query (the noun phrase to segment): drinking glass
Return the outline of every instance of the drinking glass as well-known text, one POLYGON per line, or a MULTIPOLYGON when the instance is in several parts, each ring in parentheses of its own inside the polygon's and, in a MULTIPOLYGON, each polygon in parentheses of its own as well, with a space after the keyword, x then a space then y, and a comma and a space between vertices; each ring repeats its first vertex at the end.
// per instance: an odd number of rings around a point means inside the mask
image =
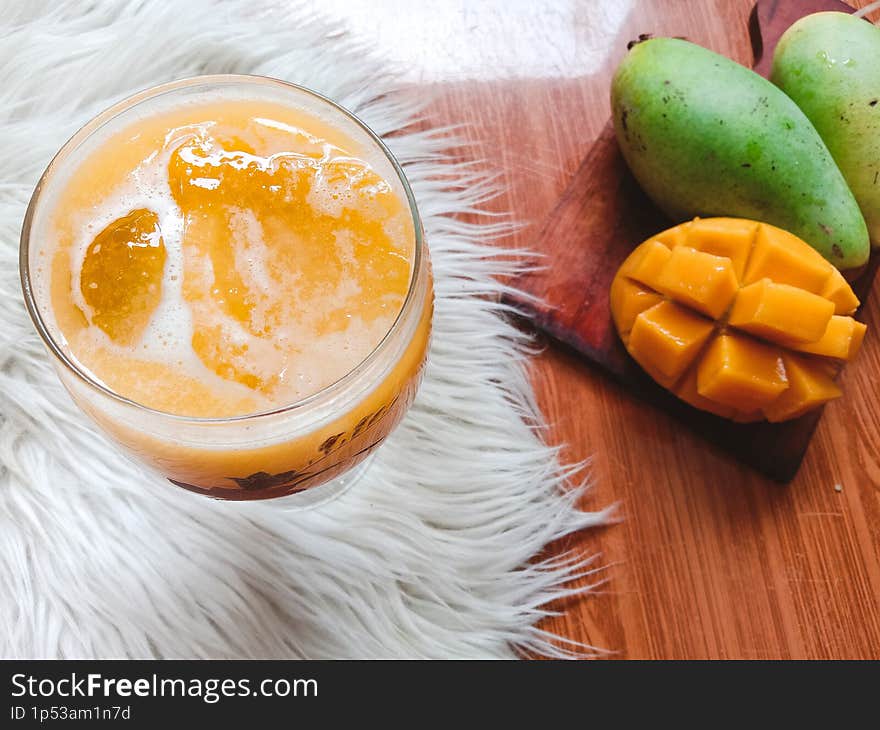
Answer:
POLYGON ((248 500, 284 497, 288 507, 311 507, 338 495, 355 481, 367 458, 399 423, 412 402, 421 379, 431 333, 433 291, 428 252, 414 196, 402 168, 381 140, 358 117, 326 98, 304 87, 264 77, 220 74, 186 79, 150 88, 116 104, 86 124, 58 152, 38 182, 28 207, 21 235, 20 270, 24 299, 30 316, 51 357, 59 378, 82 411, 130 454, 175 485, 210 497, 228 500, 248 500), (303 399, 261 412, 226 418, 201 418, 181 416, 146 407, 108 388, 78 363, 53 318, 49 300, 35 283, 41 253, 50 245, 49 220, 58 194, 67 185, 76 182, 76 167, 114 133, 154 114, 192 102, 219 101, 230 99, 288 105, 339 129, 361 146, 377 171, 408 206, 411 225, 406 227, 413 253, 409 289, 396 320, 372 352, 336 382, 303 399))

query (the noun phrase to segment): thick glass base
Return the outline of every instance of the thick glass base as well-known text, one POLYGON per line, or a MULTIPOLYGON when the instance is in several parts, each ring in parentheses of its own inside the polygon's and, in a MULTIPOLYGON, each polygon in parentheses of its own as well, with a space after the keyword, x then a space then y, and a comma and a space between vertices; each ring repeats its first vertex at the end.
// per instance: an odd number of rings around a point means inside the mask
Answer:
POLYGON ((277 505, 286 511, 295 512, 313 509, 324 505, 332 501, 344 493, 361 480, 373 461, 375 455, 371 454, 359 464, 336 478, 318 486, 296 493, 270 500, 273 505, 277 505))

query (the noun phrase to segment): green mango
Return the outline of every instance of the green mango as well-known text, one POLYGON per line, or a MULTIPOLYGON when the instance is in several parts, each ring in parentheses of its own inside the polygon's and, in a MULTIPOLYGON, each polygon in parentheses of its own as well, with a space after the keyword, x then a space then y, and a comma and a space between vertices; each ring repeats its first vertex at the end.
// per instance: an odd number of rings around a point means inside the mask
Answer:
POLYGON ((694 44, 673 38, 655 38, 634 45, 619 65, 612 81, 611 98, 614 127, 622 153, 640 185, 659 207, 677 222, 696 216, 732 216, 756 219, 785 229, 805 240, 840 270, 865 265, 870 249, 866 225, 856 202, 824 142, 799 107, 772 83, 733 61, 694 44))
POLYGON ((872 244, 880 247, 880 27, 845 13, 823 12, 804 17, 792 25, 781 38, 774 53, 771 80, 795 102, 812 122, 832 154, 862 210, 872 244))

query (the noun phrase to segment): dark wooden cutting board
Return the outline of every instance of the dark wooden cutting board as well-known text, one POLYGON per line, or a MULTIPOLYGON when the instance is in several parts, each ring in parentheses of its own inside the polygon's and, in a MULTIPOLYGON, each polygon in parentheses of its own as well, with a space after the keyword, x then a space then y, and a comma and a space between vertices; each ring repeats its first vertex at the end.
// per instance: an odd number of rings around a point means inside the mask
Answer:
MULTIPOLYGON (((623 162, 610 119, 544 224, 533 248, 547 257, 542 269, 519 277, 512 284, 537 300, 522 295, 509 298, 526 319, 555 339, 577 350, 634 394, 674 414, 679 420, 764 474, 779 481, 789 481, 797 472, 821 415, 821 409, 784 424, 736 424, 688 406, 657 385, 630 357, 617 336, 610 316, 608 293, 615 271, 635 246, 650 236, 679 221, 668 221, 643 193, 623 162)), ((787 28, 799 17, 822 10, 852 11, 851 7, 836 0, 759 0, 752 13, 748 30, 755 56, 754 70, 767 76, 775 44, 787 28)), ((866 270, 852 285, 864 303, 880 259, 876 254, 866 270)))

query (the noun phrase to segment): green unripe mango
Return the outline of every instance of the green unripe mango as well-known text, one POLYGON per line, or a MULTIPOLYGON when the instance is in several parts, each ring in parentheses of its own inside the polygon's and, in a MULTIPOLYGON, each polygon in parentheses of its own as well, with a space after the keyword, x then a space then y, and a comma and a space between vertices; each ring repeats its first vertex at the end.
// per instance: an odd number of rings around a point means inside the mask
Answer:
POLYGON ((880 246, 880 27, 845 13, 823 12, 807 16, 793 24, 781 38, 774 53, 771 80, 793 99, 813 124, 829 149, 861 208, 873 246, 880 246))
POLYGON ((817 131, 796 104, 770 82, 745 67, 697 45, 673 38, 655 38, 634 45, 618 67, 612 82, 611 100, 616 136, 629 167, 646 193, 676 222, 695 216, 735 216, 756 219, 786 229, 809 243, 840 270, 865 265, 870 249, 866 225, 858 206, 841 173, 817 131))

